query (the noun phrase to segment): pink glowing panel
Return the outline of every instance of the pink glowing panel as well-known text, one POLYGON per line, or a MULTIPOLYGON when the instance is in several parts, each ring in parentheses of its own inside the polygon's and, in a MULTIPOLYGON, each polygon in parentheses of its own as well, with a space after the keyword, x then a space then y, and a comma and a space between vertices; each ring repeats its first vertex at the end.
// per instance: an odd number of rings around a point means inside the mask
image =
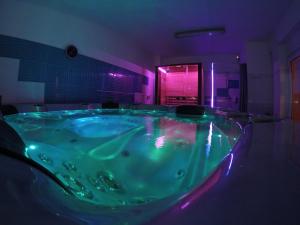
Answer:
POLYGON ((163 105, 169 105, 192 104, 197 104, 198 92, 198 65, 179 65, 175 66, 160 67, 158 68, 159 72, 159 87, 160 103, 163 105))

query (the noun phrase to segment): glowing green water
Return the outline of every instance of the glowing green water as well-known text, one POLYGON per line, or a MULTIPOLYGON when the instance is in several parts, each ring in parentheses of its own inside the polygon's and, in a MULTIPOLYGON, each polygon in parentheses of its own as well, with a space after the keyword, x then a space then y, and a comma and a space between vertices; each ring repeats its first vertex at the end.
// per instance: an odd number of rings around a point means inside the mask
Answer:
POLYGON ((214 117, 205 115, 197 118, 178 118, 172 113, 155 111, 129 110, 112 111, 102 110, 80 110, 39 113, 29 113, 6 116, 5 120, 18 132, 26 144, 25 156, 34 160, 48 169, 60 179, 79 199, 96 204, 111 206, 141 204, 180 193, 185 193, 203 181, 216 167, 224 157, 228 154, 232 147, 227 136, 214 125, 214 117))

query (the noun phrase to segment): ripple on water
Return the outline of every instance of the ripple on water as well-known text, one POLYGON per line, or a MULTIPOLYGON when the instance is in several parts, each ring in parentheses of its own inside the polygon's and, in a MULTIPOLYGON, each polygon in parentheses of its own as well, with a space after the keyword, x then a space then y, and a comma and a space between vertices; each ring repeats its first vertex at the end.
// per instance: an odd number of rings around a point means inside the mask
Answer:
POLYGON ((124 190, 122 186, 116 181, 112 175, 112 174, 107 171, 99 171, 97 174, 97 176, 105 185, 107 189, 114 192, 118 192, 120 193, 124 192, 124 190))
POLYGON ((130 204, 137 205, 144 204, 157 200, 157 198, 153 197, 133 197, 129 202, 130 204))
POLYGON ((117 182, 110 172, 106 171, 98 171, 95 177, 87 176, 87 178, 90 184, 92 185, 98 190, 102 192, 111 192, 122 193, 122 195, 125 191, 121 184, 117 182))
POLYGON ((122 151, 121 154, 123 157, 129 157, 130 156, 130 152, 126 150, 124 151, 122 151))
POLYGON ((70 172, 76 172, 77 171, 77 167, 72 163, 67 161, 64 161, 62 164, 65 169, 70 172))
POLYGON ((102 183, 101 179, 90 177, 92 176, 87 176, 87 179, 89 183, 99 191, 104 192, 106 192, 106 188, 104 184, 102 183))
POLYGON ((185 175, 185 170, 181 169, 179 170, 178 170, 176 174, 176 178, 179 179, 183 178, 185 175))
POLYGON ((76 196, 83 198, 90 199, 90 200, 94 198, 92 191, 88 190, 85 186, 85 185, 81 183, 78 179, 72 176, 66 174, 60 175, 61 174, 56 174, 56 176, 59 176, 64 180, 64 182, 73 193, 75 193, 76 196))
POLYGON ((47 164, 52 165, 53 164, 53 160, 45 154, 43 153, 39 153, 38 157, 39 157, 41 161, 47 164))

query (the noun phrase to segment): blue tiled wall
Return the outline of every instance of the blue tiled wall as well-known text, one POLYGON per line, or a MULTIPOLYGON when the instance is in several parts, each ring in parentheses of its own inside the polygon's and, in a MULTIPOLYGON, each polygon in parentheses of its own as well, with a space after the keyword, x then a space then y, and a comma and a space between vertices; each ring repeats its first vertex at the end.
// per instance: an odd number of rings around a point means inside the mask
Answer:
POLYGON ((111 100, 117 101, 121 103, 134 103, 134 92, 142 92, 142 84, 148 85, 148 79, 145 75, 138 74, 120 67, 91 58, 86 56, 80 55, 73 59, 67 58, 63 49, 53 47, 17 38, 0 35, 0 57, 7 57, 20 59, 19 77, 19 81, 45 82, 45 103, 72 103, 101 102, 111 100), (116 74, 116 76, 111 75, 116 74))

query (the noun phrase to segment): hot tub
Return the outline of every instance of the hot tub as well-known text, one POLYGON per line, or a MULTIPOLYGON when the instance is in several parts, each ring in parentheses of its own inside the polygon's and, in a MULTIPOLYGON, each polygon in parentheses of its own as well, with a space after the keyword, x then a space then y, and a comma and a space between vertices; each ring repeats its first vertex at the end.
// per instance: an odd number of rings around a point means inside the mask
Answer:
POLYGON ((242 128, 235 122, 207 112, 203 115, 184 116, 175 114, 171 107, 167 110, 101 109, 22 113, 3 117, 5 121, 15 130, 24 142, 26 147, 18 154, 39 166, 42 170, 31 171, 35 174, 35 181, 31 187, 31 191, 41 205, 50 211, 71 219, 76 225, 84 222, 88 224, 141 224, 173 207, 186 208, 199 194, 199 188, 207 189, 215 183, 216 173, 221 168, 222 172, 229 173, 233 155, 233 149, 242 134, 242 128), (45 171, 52 175, 47 178, 40 173, 45 171), (207 184, 208 180, 213 177, 214 181, 207 184))

